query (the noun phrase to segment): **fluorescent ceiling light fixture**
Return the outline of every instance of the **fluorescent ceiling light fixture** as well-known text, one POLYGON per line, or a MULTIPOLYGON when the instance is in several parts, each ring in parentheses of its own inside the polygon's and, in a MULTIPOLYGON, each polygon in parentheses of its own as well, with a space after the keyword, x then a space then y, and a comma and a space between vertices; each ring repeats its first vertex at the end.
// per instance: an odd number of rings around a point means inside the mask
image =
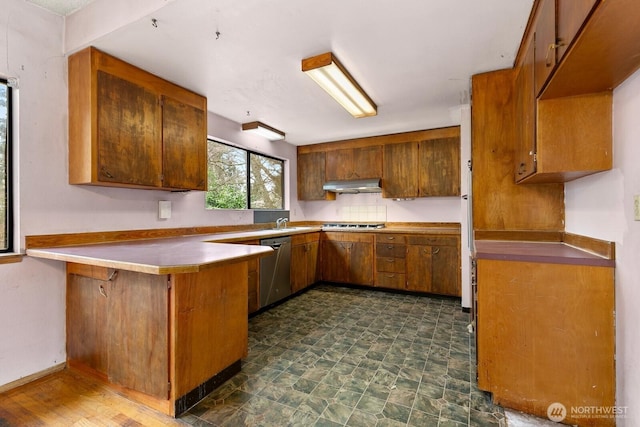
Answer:
POLYGON ((357 118, 372 116, 377 115, 377 106, 369 97, 343 66, 331 52, 328 52, 323 54, 308 58, 302 60, 302 70, 316 82, 351 114, 357 118))
POLYGON ((277 140, 281 140, 285 138, 285 133, 272 127, 256 121, 242 124, 242 131, 249 131, 264 137, 272 141, 277 140))

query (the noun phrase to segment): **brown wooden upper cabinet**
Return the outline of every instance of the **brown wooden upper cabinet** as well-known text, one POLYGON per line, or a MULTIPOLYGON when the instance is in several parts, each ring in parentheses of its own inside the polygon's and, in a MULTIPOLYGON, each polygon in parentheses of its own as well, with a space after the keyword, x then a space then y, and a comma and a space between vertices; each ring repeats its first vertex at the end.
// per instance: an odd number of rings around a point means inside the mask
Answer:
MULTIPOLYGON (((556 69, 572 59, 572 50, 566 50, 580 35, 579 31, 596 4, 597 0, 540 0, 534 4, 533 16, 520 48, 515 85, 516 89, 517 136, 515 146, 515 181, 519 183, 561 183, 612 168, 612 99, 610 89, 594 93, 571 93, 561 97, 547 98, 541 96, 556 79, 556 69)), ((593 58, 594 62, 603 58, 593 58)))
POLYGON ((539 0, 535 12, 534 24, 528 33, 533 35, 535 66, 535 93, 537 97, 556 66, 568 51, 569 47, 576 37, 580 29, 598 0, 539 0))
POLYGON ((206 98, 162 79, 94 48, 90 47, 69 56, 69 183, 154 189, 181 190, 207 190, 207 115, 206 98))
POLYGON ((438 196, 460 196, 460 126, 444 128, 409 132, 302 146, 297 147, 297 168, 298 200, 335 200, 335 193, 326 192, 322 188, 325 181, 382 178, 382 198, 408 198, 438 196))
POLYGON ((381 178, 382 174, 382 146, 376 146, 331 150, 326 152, 326 178, 328 181, 341 180, 349 180, 375 178, 381 178))
POLYGON ((331 193, 323 190, 323 185, 326 180, 326 153, 322 151, 317 151, 305 153, 300 153, 300 147, 298 147, 297 162, 297 194, 299 200, 335 200, 335 193, 331 193))
POLYGON ((460 196, 460 138, 456 136, 384 145, 382 196, 386 198, 404 198, 427 197, 460 196))

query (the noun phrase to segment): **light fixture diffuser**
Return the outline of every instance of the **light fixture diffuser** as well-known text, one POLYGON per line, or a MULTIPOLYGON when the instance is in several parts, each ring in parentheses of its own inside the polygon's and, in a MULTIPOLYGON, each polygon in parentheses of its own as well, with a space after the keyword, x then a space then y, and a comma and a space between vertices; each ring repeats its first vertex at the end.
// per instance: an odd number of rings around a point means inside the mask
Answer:
POLYGON ((377 115, 377 106, 364 91, 343 66, 331 52, 327 52, 313 57, 307 58, 302 60, 302 70, 316 82, 351 114, 357 118, 372 116, 377 115))
POLYGON ((269 126, 257 121, 251 122, 242 124, 242 131, 249 131, 264 137, 272 141, 285 139, 285 133, 279 130, 269 126))

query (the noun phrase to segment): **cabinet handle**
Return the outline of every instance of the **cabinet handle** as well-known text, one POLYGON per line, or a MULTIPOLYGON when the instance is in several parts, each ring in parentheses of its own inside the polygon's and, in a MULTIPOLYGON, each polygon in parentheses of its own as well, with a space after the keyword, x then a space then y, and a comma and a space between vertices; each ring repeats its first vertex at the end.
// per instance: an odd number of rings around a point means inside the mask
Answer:
POLYGON ((102 296, 106 298, 107 298, 107 295, 103 286, 101 284, 99 287, 99 291, 102 296))
POLYGON ((393 248, 393 246, 392 245, 388 245, 387 248, 387 249, 392 250, 393 248))
POLYGON ((113 176, 103 167, 101 170, 102 174, 108 178, 113 178, 113 176))
POLYGON ((440 252, 440 248, 438 247, 436 248, 434 248, 432 254, 435 255, 439 253, 440 252))
POLYGON ((387 236, 387 240, 393 240, 396 238, 393 236, 387 236))
POLYGON ((389 258, 385 260, 389 263, 394 263, 395 261, 395 259, 391 258, 389 258))
POLYGON ((557 43, 553 43, 549 45, 545 58, 545 63, 546 67, 551 67, 552 65, 552 57, 551 52, 552 52, 559 47, 561 47, 565 45, 562 41, 557 43))

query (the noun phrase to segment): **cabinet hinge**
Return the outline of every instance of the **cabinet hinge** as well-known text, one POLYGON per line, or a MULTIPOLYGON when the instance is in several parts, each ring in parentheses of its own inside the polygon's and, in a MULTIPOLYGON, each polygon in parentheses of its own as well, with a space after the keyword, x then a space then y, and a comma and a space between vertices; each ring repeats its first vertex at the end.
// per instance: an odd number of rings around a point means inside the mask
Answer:
POLYGON ((170 396, 171 390, 171 383, 170 380, 167 384, 167 388, 168 386, 167 391, 170 396))
POLYGON ((169 276, 167 279, 167 289, 171 289, 171 279, 169 276))
POLYGON ((537 161, 537 153, 534 153, 533 156, 533 162, 536 163, 537 161))

